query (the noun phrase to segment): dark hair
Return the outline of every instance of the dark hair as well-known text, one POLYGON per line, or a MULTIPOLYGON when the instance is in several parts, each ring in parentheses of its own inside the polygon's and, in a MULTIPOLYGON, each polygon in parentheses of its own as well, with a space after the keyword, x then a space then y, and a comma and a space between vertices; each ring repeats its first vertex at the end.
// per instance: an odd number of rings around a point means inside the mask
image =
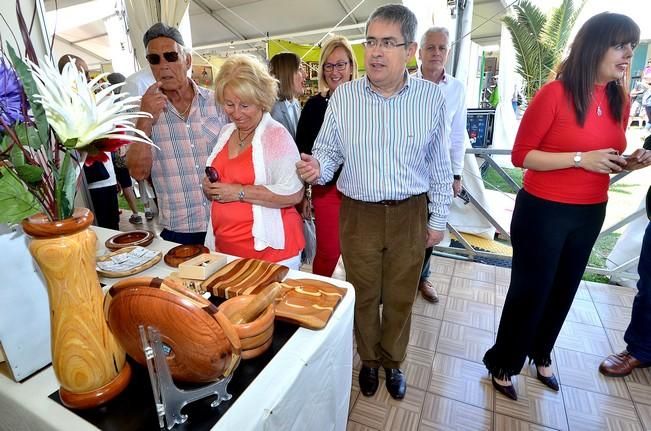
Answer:
MULTIPOLYGON (((639 41, 640 33, 640 28, 631 18, 625 15, 607 12, 603 12, 592 17, 584 23, 573 41, 569 55, 559 66, 557 72, 557 79, 561 80, 566 93, 572 98, 578 123, 582 126, 585 122, 587 111, 592 99, 599 66, 608 49, 617 45, 630 43, 635 47, 639 41)), ((610 109, 616 121, 621 122, 623 114, 627 91, 620 81, 610 81, 606 87, 606 93, 610 109)))
POLYGON ((143 42, 146 49, 148 45, 151 40, 160 37, 166 37, 171 39, 178 43, 182 47, 184 46, 184 42, 181 34, 179 30, 175 28, 159 22, 150 27, 145 33, 143 37, 143 42))
POLYGON ((401 33, 406 43, 410 43, 415 41, 415 37, 417 24, 417 19, 415 15, 411 10, 404 6, 399 4, 389 4, 379 7, 372 12, 367 21, 365 30, 365 34, 368 34, 368 28, 371 22, 377 20, 397 23, 400 25, 401 33))
MULTIPOLYGON (((75 64, 78 70, 80 69, 80 62, 84 62, 82 63, 87 66, 85 62, 81 57, 71 54, 66 54, 62 56, 61 56, 58 62, 58 68, 59 72, 62 72, 65 66, 65 65, 69 63, 71 59, 76 60, 75 64)), ((87 69, 83 72, 88 73, 87 69)))
POLYGON ((278 96, 279 100, 292 100, 295 96, 293 86, 293 78, 295 73, 299 70, 301 63, 301 59, 295 53, 287 52, 283 52, 275 55, 271 58, 269 65, 269 72, 279 81, 278 92, 278 96))

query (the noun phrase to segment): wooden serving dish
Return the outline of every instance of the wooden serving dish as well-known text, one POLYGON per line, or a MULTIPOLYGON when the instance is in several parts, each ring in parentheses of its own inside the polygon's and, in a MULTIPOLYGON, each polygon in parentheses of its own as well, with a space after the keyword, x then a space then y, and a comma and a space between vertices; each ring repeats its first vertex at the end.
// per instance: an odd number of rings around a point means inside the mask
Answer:
POLYGON ((208 291, 219 297, 230 298, 235 296, 257 294, 270 284, 274 282, 279 282, 283 280, 289 271, 288 267, 256 259, 242 258, 233 261, 221 268, 210 277, 202 284, 203 290, 208 291))
POLYGON ((151 244, 155 236, 152 232, 145 230, 135 230, 118 234, 106 240, 105 245, 106 248, 114 251, 129 246, 140 246, 144 247, 151 244))
POLYGON ((181 245, 174 247, 167 252, 164 257, 164 262, 168 265, 175 268, 179 266, 179 264, 196 257, 204 253, 208 253, 210 252, 208 248, 202 245, 198 244, 187 244, 185 245, 181 245))
POLYGON ((104 314, 111 330, 127 353, 139 363, 146 366, 140 338, 139 325, 155 327, 160 333, 162 343, 170 350, 166 360, 172 375, 176 380, 200 383, 210 382, 231 374, 239 363, 241 348, 241 344, 234 327, 225 315, 206 299, 176 284, 172 281, 149 277, 135 277, 120 281, 111 287, 104 300, 104 314))
POLYGON ((275 313, 278 319, 290 322, 311 329, 320 329, 326 326, 335 309, 346 294, 346 289, 337 287, 329 283, 313 279, 288 279, 283 282, 280 296, 276 298, 275 313))
MULTIPOLYGON (((162 256, 162 252, 156 252, 156 255, 152 258, 145 262, 132 268, 122 271, 112 271, 104 270, 98 267, 96 269, 98 274, 105 277, 112 278, 125 277, 139 273, 153 266, 161 260, 162 256)), ((129 253, 134 250, 137 246, 122 247, 120 249, 96 258, 96 262, 103 262, 111 260, 113 257, 129 253)))
MULTIPOLYGON (((248 359, 256 357, 265 352, 271 345, 273 336, 274 322, 274 306, 272 302, 255 320, 248 323, 236 324, 233 325, 240 339, 242 349, 241 354, 242 359, 248 359)), ((232 315, 235 311, 243 309, 254 299, 255 295, 244 295, 231 298, 219 305, 218 309, 227 316, 232 315)))

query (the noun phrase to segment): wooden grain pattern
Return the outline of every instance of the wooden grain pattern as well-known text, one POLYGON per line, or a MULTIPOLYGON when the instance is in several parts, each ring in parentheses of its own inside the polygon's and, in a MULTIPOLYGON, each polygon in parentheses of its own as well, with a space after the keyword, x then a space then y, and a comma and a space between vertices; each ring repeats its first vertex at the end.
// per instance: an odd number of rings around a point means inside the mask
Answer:
POLYGON ((173 377, 178 380, 192 382, 210 382, 233 371, 239 361, 241 345, 235 330, 227 319, 221 318, 215 307, 203 298, 169 280, 164 280, 148 277, 139 277, 134 280, 125 280, 117 283, 109 290, 104 308, 109 325, 129 355, 142 364, 146 362, 141 347, 139 325, 155 327, 160 333, 161 340, 170 350, 167 362, 173 377))
MULTIPOLYGON (((252 321, 246 323, 232 324, 240 340, 242 348, 242 359, 249 359, 258 356, 266 351, 271 344, 273 336, 275 312, 274 311, 274 304, 263 299, 262 301, 267 303, 266 309, 252 321)), ((258 295, 244 295, 231 298, 219 305, 219 314, 225 316, 239 315, 238 310, 249 308, 252 303, 256 302, 258 295)), ((265 295, 269 300, 274 296, 265 295)))
POLYGON ((282 281, 289 271, 288 267, 272 263, 255 259, 238 259, 231 262, 217 271, 201 285, 207 291, 212 292, 217 296, 228 298, 241 295, 257 294, 267 286, 272 283, 282 281))
MULTIPOLYGON (((96 268, 98 274, 110 278, 114 278, 125 277, 139 273, 153 266, 160 261, 162 257, 162 253, 159 251, 153 258, 148 261, 129 270, 123 271, 106 271, 99 268, 96 268)), ((138 246, 127 246, 129 247, 124 247, 112 252, 96 258, 97 263, 110 260, 113 257, 117 255, 128 253, 135 249, 138 246)))
POLYGON ((326 326, 328 321, 339 303, 346 293, 346 289, 337 287, 329 283, 312 279, 287 279, 282 283, 283 289, 275 304, 275 312, 278 319, 288 321, 312 329, 320 329, 326 326))
POLYGON ((104 319, 102 309, 103 295, 95 269, 96 234, 87 228, 94 218, 88 210, 76 210, 72 220, 50 223, 43 217, 31 217, 22 223, 25 231, 34 236, 29 246, 30 251, 37 262, 47 284, 51 313, 51 328, 52 362, 55 374, 60 384, 66 391, 74 393, 87 392, 102 388, 114 380, 125 365, 125 353, 112 335, 104 319), (46 233, 53 230, 50 239, 46 233))
POLYGON ((168 265, 176 268, 180 264, 204 253, 210 253, 208 248, 199 244, 182 244, 171 249, 164 255, 164 262, 168 265))

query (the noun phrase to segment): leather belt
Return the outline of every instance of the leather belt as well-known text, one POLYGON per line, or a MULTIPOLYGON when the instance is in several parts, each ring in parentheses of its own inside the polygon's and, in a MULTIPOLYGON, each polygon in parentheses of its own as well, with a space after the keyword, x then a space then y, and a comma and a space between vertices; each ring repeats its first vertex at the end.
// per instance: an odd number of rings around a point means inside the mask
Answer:
POLYGON ((367 202, 367 203, 380 205, 387 206, 397 206, 410 200, 414 198, 418 198, 424 194, 420 194, 418 195, 414 195, 402 200, 383 200, 375 202, 367 202))

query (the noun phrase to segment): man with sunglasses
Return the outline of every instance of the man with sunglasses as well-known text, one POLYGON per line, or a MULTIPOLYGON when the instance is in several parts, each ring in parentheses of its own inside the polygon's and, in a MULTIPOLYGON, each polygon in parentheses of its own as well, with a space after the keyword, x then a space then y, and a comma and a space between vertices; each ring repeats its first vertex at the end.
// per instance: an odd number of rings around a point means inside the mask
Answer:
POLYGON ((205 162, 210 154, 221 128, 229 121, 222 109, 215 104, 213 91, 199 87, 187 76, 191 66, 191 54, 186 52, 181 34, 177 29, 158 22, 145 33, 143 40, 147 53, 146 57, 156 82, 149 87, 142 96, 140 110, 151 113, 152 118, 139 118, 135 126, 150 136, 157 148, 133 142, 127 153, 127 165, 132 176, 139 181, 151 177, 158 199, 160 222, 163 229, 160 235, 163 239, 182 244, 203 244, 207 228, 210 205, 203 195, 201 184, 204 174, 205 162))
POLYGON ((354 285, 356 297, 354 326, 357 348, 362 364, 359 376, 360 390, 364 396, 372 396, 378 388, 379 366, 385 368, 387 390, 393 399, 403 399, 406 392, 406 379, 399 367, 404 360, 409 339, 411 314, 426 246, 437 244, 442 239, 452 198, 452 176, 445 126, 445 102, 440 89, 430 82, 410 77, 405 66, 416 50, 415 33, 417 22, 414 13, 402 5, 386 5, 378 8, 370 16, 366 26, 365 61, 366 77, 340 85, 330 99, 323 123, 310 156, 303 153, 297 165, 298 174, 309 183, 323 184, 330 180, 337 169, 343 167, 336 185, 343 196, 340 214, 340 241, 347 279, 354 285))

